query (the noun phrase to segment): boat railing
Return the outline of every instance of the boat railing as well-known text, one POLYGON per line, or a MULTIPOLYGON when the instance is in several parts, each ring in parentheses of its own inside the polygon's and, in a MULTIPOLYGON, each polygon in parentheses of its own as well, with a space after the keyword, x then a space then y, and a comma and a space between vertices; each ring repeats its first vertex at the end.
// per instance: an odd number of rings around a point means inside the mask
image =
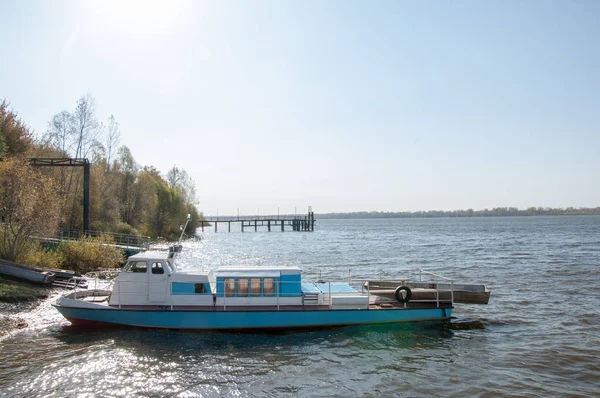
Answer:
MULTIPOLYGON (((383 296, 370 290, 369 283, 374 280, 362 279, 352 279, 349 284, 354 291, 344 291, 336 290, 336 286, 340 284, 346 284, 348 280, 338 279, 316 280, 318 292, 308 293, 302 291, 298 292, 293 289, 285 289, 285 286, 297 286, 302 282, 275 280, 271 291, 265 292, 264 282, 261 280, 260 291, 253 291, 250 280, 240 295, 237 279, 234 283, 233 290, 226 288, 226 282, 220 281, 211 283, 215 289, 200 293, 210 297, 213 305, 226 311, 228 307, 236 307, 245 305, 257 299, 263 299, 260 305, 267 305, 276 306, 279 311, 281 306, 293 305, 289 299, 301 297, 303 305, 306 296, 320 296, 319 300, 314 304, 327 305, 330 309, 334 307, 334 297, 347 296, 367 296, 370 304, 372 296, 383 296), (360 282, 360 288, 355 284, 360 282)), ((132 296, 147 296, 149 300, 151 295, 157 295, 165 299, 155 300, 158 305, 163 305, 173 309, 174 304, 172 298, 173 285, 169 277, 167 284, 163 281, 150 281, 144 282, 115 280, 111 278, 119 274, 119 271, 104 271, 85 274, 90 283, 94 283, 94 289, 99 288, 109 290, 111 285, 116 284, 115 297, 119 307, 128 303, 132 296), (136 288, 127 288, 128 284, 136 285, 147 284, 147 291, 136 288)), ((423 282, 423 275, 419 277, 418 282, 430 284, 426 289, 435 289, 435 294, 433 298, 429 297, 418 299, 411 299, 410 303, 434 303, 439 308, 442 302, 447 304, 448 300, 442 297, 441 291, 448 292, 446 288, 441 289, 438 280, 444 280, 450 287, 450 302, 454 306, 454 288, 453 279, 436 274, 428 271, 420 270, 421 273, 430 276, 431 280, 423 282)), ((396 283, 400 286, 409 285, 417 281, 406 278, 395 280, 386 280, 386 282, 396 283)), ((210 305, 207 299, 203 305, 210 305)), ((408 307, 405 301, 404 308, 408 307)))
POLYGON ((69 279, 66 286, 62 289, 68 290, 74 293, 74 298, 77 298, 78 290, 80 291, 81 289, 88 290, 92 289, 95 290, 99 289, 110 290, 114 284, 116 278, 121 271, 119 270, 106 270, 102 271, 95 271, 84 274, 83 277, 74 277, 69 279), (93 288, 89 285, 93 282, 93 288))
POLYGON ((419 281, 422 281, 422 276, 423 274, 431 276, 434 280, 436 291, 436 297, 437 305, 439 308, 440 292, 438 279, 442 279, 450 283, 450 287, 451 303, 454 307, 454 280, 450 278, 428 271, 419 268, 419 281))
MULTIPOLYGON (((450 300, 452 307, 454 304, 454 283, 453 279, 428 271, 421 269, 417 269, 418 273, 414 270, 407 271, 403 273, 407 277, 393 278, 379 278, 379 282, 385 282, 390 284, 394 284, 398 287, 405 285, 409 285, 417 281, 421 283, 430 283, 432 289, 435 289, 435 297, 432 299, 411 299, 410 302, 420 303, 435 302, 437 307, 440 307, 440 302, 443 301, 441 291, 450 291, 450 300), (440 287, 440 280, 446 281, 446 285, 450 287, 449 289, 440 287), (429 277, 428 281, 424 281, 424 275, 429 277)), ((370 293, 371 292, 370 283, 374 282, 374 279, 353 278, 349 279, 349 283, 356 284, 361 284, 362 289, 370 293)))
MULTIPOLYGON (((371 280, 367 279, 331 279, 327 280, 317 280, 316 282, 321 285, 326 285, 326 287, 320 286, 319 293, 322 298, 319 303, 333 309, 333 303, 334 297, 345 296, 367 296, 370 304, 372 296, 378 296, 369 290, 368 285, 371 280), (356 290, 353 292, 343 292, 335 290, 335 285, 346 282, 356 290)), ((279 311, 281 305, 285 305, 286 301, 281 299, 290 297, 283 291, 282 287, 286 285, 298 284, 298 282, 287 282, 277 281, 272 295, 264 296, 262 284, 260 295, 253 295, 250 291, 250 286, 248 286, 248 291, 242 296, 238 296, 237 283, 232 291, 227 294, 225 292, 225 282, 216 282, 218 297, 221 302, 218 306, 226 310, 228 306, 240 306, 240 299, 265 298, 276 299, 275 305, 279 311)), ((451 287, 450 292, 450 304, 454 306, 453 279, 425 271, 423 272, 432 276, 432 282, 435 289, 435 294, 433 298, 411 299, 410 302, 415 303, 434 303, 439 308, 442 302, 446 302, 449 300, 442 298, 441 292, 437 278, 443 279, 449 281, 451 287)), ((387 281, 398 283, 398 286, 409 284, 416 279, 403 278, 387 281)), ((403 307, 408 308, 407 301, 403 307)), ((304 292, 300 294, 304 298, 304 292)))

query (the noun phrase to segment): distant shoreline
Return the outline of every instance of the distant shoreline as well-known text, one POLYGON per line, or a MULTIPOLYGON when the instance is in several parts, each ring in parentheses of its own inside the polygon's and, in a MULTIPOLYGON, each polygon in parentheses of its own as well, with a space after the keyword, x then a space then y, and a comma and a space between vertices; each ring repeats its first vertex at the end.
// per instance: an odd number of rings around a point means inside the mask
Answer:
POLYGON ((385 212, 375 211, 327 213, 314 214, 316 219, 348 219, 371 218, 454 218, 477 217, 504 217, 527 216, 560 216, 583 215, 600 215, 600 207, 592 208, 540 208, 532 208, 522 210, 515 208, 498 208, 478 210, 469 209, 465 210, 440 211, 436 210, 409 212, 385 212))

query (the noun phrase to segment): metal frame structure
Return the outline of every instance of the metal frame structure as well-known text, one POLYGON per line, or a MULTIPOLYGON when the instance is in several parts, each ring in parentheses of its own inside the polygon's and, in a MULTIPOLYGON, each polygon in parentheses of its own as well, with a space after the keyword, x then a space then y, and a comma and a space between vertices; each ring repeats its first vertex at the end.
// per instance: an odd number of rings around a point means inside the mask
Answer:
POLYGON ((35 167, 83 167, 84 169, 83 216, 83 231, 87 233, 89 231, 90 219, 90 166, 91 164, 87 158, 29 158, 30 164, 35 167))

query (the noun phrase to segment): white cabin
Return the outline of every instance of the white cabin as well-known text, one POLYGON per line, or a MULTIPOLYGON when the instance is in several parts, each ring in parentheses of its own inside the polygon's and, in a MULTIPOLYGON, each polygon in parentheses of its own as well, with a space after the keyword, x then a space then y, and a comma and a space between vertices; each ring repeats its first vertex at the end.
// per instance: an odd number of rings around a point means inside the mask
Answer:
MULTIPOLYGON (((163 252, 144 252, 130 257, 115 281, 109 304, 113 306, 221 306, 253 306, 296 305, 309 304, 303 302, 304 295, 301 280, 301 269, 297 267, 221 267, 214 271, 195 270, 185 271, 178 271, 174 264, 174 254, 163 252)), ((321 300, 315 300, 315 305, 321 300)))

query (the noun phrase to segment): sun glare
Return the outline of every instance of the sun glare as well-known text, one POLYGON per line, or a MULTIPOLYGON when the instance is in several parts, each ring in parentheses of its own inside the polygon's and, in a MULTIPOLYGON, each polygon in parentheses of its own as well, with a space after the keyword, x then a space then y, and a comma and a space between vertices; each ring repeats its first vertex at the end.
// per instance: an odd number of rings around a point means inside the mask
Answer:
POLYGON ((98 22, 106 25, 110 29, 128 35, 147 35, 158 34, 175 26, 177 17, 185 12, 184 7, 185 3, 178 1, 144 0, 125 0, 123 1, 111 0, 105 1, 93 1, 88 3, 91 11, 93 15, 98 22))

